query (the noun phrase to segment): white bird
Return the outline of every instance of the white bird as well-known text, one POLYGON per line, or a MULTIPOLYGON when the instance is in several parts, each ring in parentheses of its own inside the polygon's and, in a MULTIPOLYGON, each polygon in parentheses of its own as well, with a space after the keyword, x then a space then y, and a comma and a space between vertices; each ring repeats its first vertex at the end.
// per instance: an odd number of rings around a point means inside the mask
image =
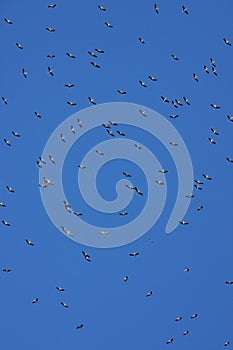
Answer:
POLYGON ((60 134, 60 140, 63 142, 65 142, 65 138, 64 138, 63 134, 60 134))
POLYGON ((25 79, 26 77, 27 79, 27 75, 28 73, 24 70, 26 69, 22 68, 22 73, 25 79))
POLYGON ((54 185, 54 183, 52 181, 45 177, 43 177, 44 182, 48 185, 54 185))

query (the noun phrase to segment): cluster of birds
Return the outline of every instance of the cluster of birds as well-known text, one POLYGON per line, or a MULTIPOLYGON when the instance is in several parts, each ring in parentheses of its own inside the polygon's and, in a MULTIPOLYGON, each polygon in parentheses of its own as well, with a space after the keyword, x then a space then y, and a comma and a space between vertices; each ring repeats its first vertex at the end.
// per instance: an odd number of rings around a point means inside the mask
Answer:
MULTIPOLYGON (((185 105, 190 106, 190 100, 184 96, 180 99, 176 98, 169 98, 161 96, 162 102, 170 104, 176 109, 185 105)), ((110 137, 114 137, 118 135, 124 137, 125 133, 117 128, 117 123, 110 120, 102 125, 110 137)), ((210 71, 214 76, 218 76, 215 60, 210 57, 210 62, 211 66, 203 65, 204 72, 209 75, 210 71)), ((209 181, 213 178, 203 172, 203 181, 195 179, 193 187, 197 190, 201 190, 205 180, 209 181)), ((38 168, 42 168, 48 161, 55 165, 55 159, 52 154, 47 161, 40 156, 36 162, 38 168)), ((87 52, 95 60, 99 55, 103 55, 105 51, 99 48, 94 49, 87 52)), ((64 200, 64 208, 67 212, 72 213, 77 216, 82 216, 82 213, 78 211, 73 211, 70 204, 64 200)), ((210 128, 212 134, 208 139, 211 144, 216 144, 215 137, 220 135, 216 129, 210 128)), ((55 185, 53 180, 43 177, 44 183, 39 184, 39 188, 46 188, 51 185, 55 185)), ((135 191, 136 194, 143 196, 143 194, 137 186, 125 185, 131 190, 135 191)), ((86 252, 82 250, 82 255, 87 262, 91 262, 91 256, 86 252)), ((61 226, 62 231, 67 235, 73 237, 73 233, 64 226, 61 226)), ((138 80, 139 85, 144 88, 148 87, 147 81, 138 80)), ((48 65, 47 71, 50 76, 54 78, 54 70, 48 65)), ((158 80, 154 75, 148 75, 149 82, 157 82, 158 80)), ((23 78, 28 79, 28 73, 24 67, 21 71, 23 78)), ((100 64, 90 60, 90 64, 95 68, 100 69, 100 64)), ((116 88, 116 92, 121 95, 126 95, 127 91, 116 88)), ((6 146, 12 146, 12 141, 5 138, 3 140, 6 146)), ((64 86, 69 89, 73 88, 76 84, 72 83, 65 83, 64 86)), ((67 57, 71 59, 76 59, 74 53, 66 52, 67 57)), ((74 101, 65 101, 69 106, 74 107, 78 103, 74 101)), ((189 15, 188 9, 183 5, 181 9, 184 14, 189 15)), ((97 105, 93 97, 88 96, 88 100, 93 105, 97 105)), ((222 108, 217 104, 211 103, 211 107, 215 110, 222 108)), ((98 4, 98 9, 104 13, 108 10, 104 7, 98 4)), ((7 221, 3 219, 1 221, 3 225, 8 227, 12 225, 7 221)), ((56 29, 51 27, 44 28, 50 33, 54 33, 56 29)), ((6 186, 7 191, 15 194, 15 190, 10 186, 6 186)), ((181 60, 175 54, 171 54, 172 60, 177 61, 181 60)), ((76 134, 75 125, 70 125, 70 132, 76 134)), ((23 50, 23 45, 16 41, 16 46, 19 50, 23 50)), ((12 135, 16 138, 22 136, 17 132, 12 130, 12 135)), ((154 12, 159 15, 159 7, 154 3, 154 12)), ((231 46, 231 42, 224 37, 223 41, 227 46, 231 46)), ((27 239, 25 241, 28 246, 35 246, 31 240, 27 239)), ((114 28, 111 23, 105 21, 104 23, 107 28, 114 28)), ((193 72, 193 78, 196 82, 200 82, 197 74, 193 72)), ((143 117, 147 117, 145 111, 139 109, 139 114, 143 117)), ((81 128, 83 127, 82 121, 77 118, 77 126, 81 128)), ((6 97, 2 97, 2 103, 8 106, 8 101, 6 97)), ((140 252, 134 252, 130 253, 130 257, 137 257, 140 252)), ((147 44, 142 37, 138 37, 139 42, 144 45, 147 44)), ((153 291, 149 291, 145 294, 147 298, 153 296, 153 291)), ((164 185, 164 182, 159 179, 155 180, 157 185, 164 185)), ((57 291, 61 292, 65 291, 64 287, 56 286, 57 291)), ((7 18, 3 20, 9 25, 13 25, 13 22, 7 18)), ((125 171, 121 172, 126 178, 131 177, 131 175, 125 171)), ((49 9, 55 9, 56 3, 47 5, 49 9)), ((66 142, 65 136, 61 133, 60 138, 61 142, 66 142)), ((39 298, 37 297, 31 301, 34 305, 39 302, 39 298)), ((39 112, 34 112, 35 117, 41 119, 42 117, 39 112)), ((48 54, 46 58, 53 59, 56 57, 54 54, 48 54)), ((179 114, 173 114, 168 117, 175 119, 179 117, 179 114)), ((163 174, 169 173, 167 169, 162 169, 158 171, 163 174)), ((11 273, 11 268, 4 268, 2 272, 11 273)), ((101 156, 105 156, 102 151, 96 149, 96 153, 101 156)), ((187 225, 190 223, 181 219, 180 225, 187 225)), ((175 338, 171 338, 166 341, 167 344, 172 344, 175 338)), ((104 235, 109 234, 109 231, 101 231, 97 233, 104 235)), ((139 150, 143 148, 138 143, 133 145, 139 150)), ((118 214, 123 217, 129 214, 123 211, 118 214)), ((61 302, 61 306, 65 308, 70 306, 64 302, 61 302)), ((233 117, 228 114, 227 119, 233 123, 233 117)), ((225 281, 225 285, 233 285, 233 281, 225 281)), ((191 319, 197 319, 198 313, 191 315, 191 319)), ((175 323, 181 321, 182 317, 180 316, 175 319, 175 323)), ((81 323, 75 327, 80 330, 84 325, 81 323)), ((171 140, 170 144, 174 147, 179 145, 171 140)), ((201 204, 196 211, 202 211, 204 207, 201 204)), ((233 163, 233 159, 226 157, 226 159, 229 163, 233 163)), ((129 277, 126 275, 123 279, 124 283, 128 281, 129 277)), ((190 199, 194 197, 192 193, 185 196, 190 199)), ((190 267, 185 267, 184 272, 190 272, 190 267)), ((182 335, 188 335, 190 330, 185 330, 182 335)), ((86 165, 79 165, 79 169, 85 169, 86 165)), ((1 202, 0 207, 6 207, 5 203, 1 202)), ((227 346, 231 343, 227 341, 223 346, 227 346)), ((153 243, 152 238, 149 242, 153 243)))

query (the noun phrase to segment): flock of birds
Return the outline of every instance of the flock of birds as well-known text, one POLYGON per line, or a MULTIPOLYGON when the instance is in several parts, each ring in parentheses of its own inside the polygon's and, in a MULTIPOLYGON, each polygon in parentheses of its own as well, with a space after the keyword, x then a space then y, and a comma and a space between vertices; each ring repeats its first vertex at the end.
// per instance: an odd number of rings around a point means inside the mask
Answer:
MULTIPOLYGON (((117 128, 117 123, 110 120, 102 125, 108 135, 114 138, 117 134, 123 138, 126 134, 117 128)), ((171 99, 161 95, 162 102, 169 103, 176 109, 185 105, 190 106, 191 104, 188 98, 184 96, 181 100, 177 98, 171 99)), ((214 76, 218 76, 215 59, 210 58, 210 67, 203 65, 203 69, 206 74, 212 73, 214 76)), ((212 177, 207 174, 202 173, 203 180, 195 179, 194 188, 201 191, 204 181, 211 181, 212 177)), ((211 134, 208 138, 209 142, 214 145, 217 143, 215 137, 219 136, 219 132, 213 128, 210 128, 211 134)), ((93 60, 97 58, 97 54, 103 55, 105 50, 97 48, 93 51, 87 51, 93 60)), ((64 208, 67 212, 72 213, 77 216, 81 216, 82 212, 73 211, 70 204, 64 200, 64 208)), ((55 185, 53 180, 43 177, 44 183, 40 183, 39 187, 44 189, 51 185, 55 185)), ((126 185, 130 190, 134 190, 136 194, 143 196, 143 194, 137 186, 126 185)), ((39 168, 45 165, 47 161, 40 157, 36 162, 39 168)), ((91 262, 91 258, 88 252, 82 251, 83 258, 88 262, 91 262)), ((67 235, 72 237, 73 235, 71 231, 65 227, 61 226, 62 231, 67 235)), ((95 69, 101 69, 100 65, 93 61, 89 62, 95 69)), ((47 71, 50 76, 54 78, 54 71, 49 65, 47 71)), ((11 147, 13 143, 4 137, 4 142, 6 146, 11 147)), ((26 80, 28 77, 28 72, 22 67, 22 75, 26 80)), ((76 84, 72 83, 65 83, 64 86, 69 89, 73 88, 76 84)), ((53 155, 49 155, 48 161, 54 164, 56 161, 53 155)), ((14 194, 15 190, 7 184, 6 188, 8 192, 14 194)), ((183 5, 181 9, 185 15, 189 15, 188 9, 183 5)), ((195 82, 199 83, 199 78, 197 74, 193 72, 193 78, 195 82)), ((147 88, 147 83, 143 81, 139 80, 140 87, 147 88)), ((224 37, 223 41, 226 46, 231 46, 231 42, 224 37)), ((67 104, 72 107, 78 104, 74 101, 66 101, 67 104)), ((7 220, 1 219, 2 224, 9 227, 11 225, 7 220)), ((67 56, 72 59, 77 58, 73 53, 66 52, 67 56)), ((7 25, 13 25, 13 22, 7 18, 3 18, 7 25)), ((222 107, 212 102, 211 107, 216 110, 222 107)), ((12 130, 12 135, 16 138, 21 137, 18 132, 12 130)), ((98 10, 105 12, 108 9, 98 4, 98 10)), ((65 291, 64 287, 56 286, 57 291, 61 293, 65 291)), ((55 32, 55 28, 49 27, 44 28, 50 33, 55 32)), ((16 46, 19 50, 23 50, 23 45, 16 41, 16 46)), ((157 78, 152 75, 148 75, 150 81, 156 82, 157 78)), ((91 104, 96 105, 95 99, 89 96, 88 99, 91 104)), ((27 239, 25 241, 28 246, 35 246, 31 240, 27 239)), ((110 22, 104 22, 106 28, 114 28, 110 22)), ((157 15, 159 14, 159 7, 154 3, 154 10, 157 15)), ((143 117, 147 117, 146 113, 139 108, 139 114, 143 117)), ((83 127, 82 121, 77 118, 77 126, 81 128, 83 127)), ((49 9, 56 9, 56 3, 47 5, 49 9)), ((120 89, 115 90, 121 95, 125 95, 127 92, 120 89)), ((134 252, 130 253, 130 257, 137 257, 140 252, 134 252)), ((70 125, 70 131, 75 134, 76 130, 74 125, 70 125)), ((179 58, 174 54, 170 55, 174 61, 179 61, 179 58)), ((172 119, 179 118, 178 113, 168 116, 172 119)), ((152 297, 154 291, 147 291, 146 297, 152 297)), ((139 36, 138 41, 145 46, 145 40, 139 36)), ((164 185, 163 181, 158 179, 155 181, 157 185, 164 185)), ((62 301, 60 305, 66 309, 70 306, 62 301)), ((65 136, 61 133, 60 138, 61 142, 66 142, 65 136)), ((128 178, 132 176, 123 170, 122 175, 128 178)), ((39 298, 37 297, 31 301, 34 305, 39 302, 39 298)), ((35 117, 42 119, 41 113, 34 112, 35 117)), ((55 54, 48 54, 46 58, 55 59, 55 54)), ((11 268, 4 268, 2 272, 11 273, 11 268)), ((180 225, 187 225, 190 223, 181 219, 180 225)), ((172 344, 174 340, 172 336, 165 343, 172 344)), ((3 104, 7 105, 8 101, 6 97, 2 97, 3 104)), ((233 159, 227 156, 226 161, 233 164, 233 159)), ((158 171, 163 174, 167 173, 168 169, 162 169, 158 171)), ((123 211, 118 214, 123 217, 129 214, 123 211)), ((182 316, 178 316, 174 322, 181 322, 182 316)), ((101 156, 104 156, 104 153, 96 149, 96 153, 101 156)), ((227 118, 230 122, 233 122, 233 116, 228 115, 227 118)), ((225 281, 225 285, 233 285, 233 281, 225 281)), ((191 319, 197 319, 198 313, 191 315, 191 319)), ((201 204, 196 210, 201 211, 205 208, 201 204)), ((84 325, 81 323, 75 327, 80 330, 84 325)), ((98 233, 104 235, 110 233, 107 231, 101 231, 98 233)), ((185 267, 183 272, 189 272, 191 267, 185 267)), ((171 140, 170 144, 175 147, 179 145, 171 140)), ((134 144, 135 147, 139 150, 143 148, 138 144, 134 144)), ((86 168, 86 165, 79 164, 80 170, 86 168)), ((126 275, 123 279, 124 283, 128 281, 129 277, 126 275)), ((192 193, 185 196, 190 199, 194 197, 192 193)), ((185 330, 182 335, 188 335, 190 330, 185 330)), ((6 203, 0 202, 0 207, 6 207, 6 203)), ((229 346, 230 342, 226 341, 223 346, 229 346)), ((152 238, 149 242, 153 243, 152 238)))

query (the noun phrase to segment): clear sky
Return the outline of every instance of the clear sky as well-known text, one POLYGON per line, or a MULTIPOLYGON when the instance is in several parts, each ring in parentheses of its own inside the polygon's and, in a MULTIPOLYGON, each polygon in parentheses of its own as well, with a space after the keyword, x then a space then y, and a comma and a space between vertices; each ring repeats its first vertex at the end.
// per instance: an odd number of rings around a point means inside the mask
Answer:
MULTIPOLYGON (((233 281, 232 182, 233 164, 226 157, 233 159, 233 124, 226 116, 233 116, 232 93, 233 71, 233 47, 224 43, 224 37, 233 44, 232 25, 233 5, 231 0, 217 1, 192 1, 166 0, 158 2, 159 13, 154 12, 154 1, 106 1, 102 3, 92 0, 81 2, 73 0, 57 0, 55 8, 48 8, 48 1, 10 0, 1 4, 1 64, 0 97, 7 98, 7 104, 0 102, 0 150, 1 156, 0 201, 6 205, 0 208, 1 220, 7 221, 12 226, 1 224, 0 239, 1 328, 0 347, 7 350, 20 349, 101 349, 105 350, 152 349, 221 349, 228 340, 233 347, 233 285, 226 285, 224 281, 233 281), (177 130, 186 144, 192 160, 195 179, 203 181, 202 190, 193 189, 194 197, 184 218, 188 225, 180 225, 169 235, 164 231, 177 194, 177 175, 172 159, 159 143, 144 131, 133 130, 133 127, 121 125, 121 130, 153 152, 168 172, 165 176, 167 181, 167 198, 162 215, 154 227, 141 238, 130 244, 118 248, 98 249, 81 245, 67 238, 51 222, 43 206, 38 185, 39 169, 36 162, 41 155, 48 139, 57 126, 74 113, 91 106, 88 97, 92 97, 97 104, 112 102, 129 102, 149 107, 164 116, 177 130), (182 100, 183 106, 173 107, 170 100, 182 100), (215 60, 217 76, 213 74, 210 58, 215 60), (83 258, 82 249, 90 255, 91 263, 83 258), (95 51, 97 58, 91 57, 87 51, 95 51), (65 83, 75 83, 73 88, 64 87, 65 83), (183 96, 189 98, 190 106, 184 103, 183 96), (205 180, 202 173, 209 175, 213 180, 205 180), (182 13, 182 4, 187 8, 188 14, 182 13), (147 88, 140 86, 139 80, 146 82, 147 88), (97 63, 101 68, 92 67, 90 61, 97 63), (126 95, 119 95, 117 89, 126 91, 126 95), (12 187, 16 193, 8 192, 6 186, 12 187), (174 338, 173 344, 165 344, 169 338, 174 338), (67 101, 77 102, 75 106, 68 106, 67 101), (48 74, 48 66, 53 70, 54 76, 48 74), (163 102, 161 96, 167 97, 170 103, 163 102), (103 5, 107 11, 101 11, 97 5, 103 5), (149 75, 156 77, 158 81, 150 81, 149 75), (215 139, 216 145, 209 142, 208 137, 215 139), (67 57, 66 52, 72 53, 76 58, 67 57), (26 239, 34 242, 33 246, 26 244, 26 239), (138 257, 129 256, 133 252, 139 252, 138 257), (112 23, 113 28, 108 28, 104 22, 112 23), (26 79, 22 73, 23 67, 28 74, 26 79), (214 135, 210 128, 216 129, 219 135, 214 135), (55 32, 46 31, 46 27, 54 28, 55 32), (198 76, 198 82, 193 79, 193 72, 198 76), (96 48, 104 50, 104 54, 96 52, 96 48), (12 131, 18 132, 20 137, 13 136, 12 131), (4 143, 4 138, 10 142, 11 147, 4 143), (37 118, 33 112, 38 112, 42 118, 37 118), (212 108, 211 104, 219 105, 219 109, 212 108), (17 48, 16 43, 22 44, 23 49, 17 48), (174 53, 180 60, 171 59, 174 53), (62 307, 61 302, 68 304, 68 308, 62 307), (75 329, 78 324, 83 324, 83 328, 75 329), (55 58, 47 58, 48 54, 54 54, 55 58), (178 114, 175 120, 168 116, 178 114), (209 74, 204 71, 204 65, 208 68, 209 74), (152 297, 145 296, 152 290, 152 297), (13 24, 7 23, 4 18, 9 19, 13 24), (57 291, 59 285, 65 291, 57 291), (174 321, 181 315, 182 321, 174 321), (11 269, 8 274, 2 269, 11 269), (202 205, 204 210, 196 211, 202 205), (183 270, 189 266, 189 273, 183 270), (31 303, 37 297, 39 302, 31 303), (190 319, 197 312, 197 318, 190 319), (188 329, 189 335, 182 335, 188 329), (144 39, 144 45, 138 38, 144 39)), ((112 200, 116 196, 115 183, 123 178, 122 171, 129 172, 140 190, 145 191, 143 197, 134 194, 127 216, 101 214, 89 209, 81 199, 75 176, 82 158, 103 134, 103 140, 110 139, 102 125, 71 148, 64 165, 63 184, 68 200, 76 210, 82 212, 82 218, 95 226, 106 221, 112 227, 128 222, 137 216, 146 201, 146 179, 143 171, 130 161, 118 159, 103 167, 97 176, 97 188, 105 200, 112 200)))

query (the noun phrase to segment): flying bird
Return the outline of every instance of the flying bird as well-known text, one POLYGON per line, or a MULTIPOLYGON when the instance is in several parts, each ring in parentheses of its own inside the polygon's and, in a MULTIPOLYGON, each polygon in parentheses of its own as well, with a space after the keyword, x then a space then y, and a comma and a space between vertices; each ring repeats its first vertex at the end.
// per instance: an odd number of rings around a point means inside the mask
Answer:
POLYGON ((4 18, 4 21, 8 24, 12 24, 14 23, 10 20, 6 18, 4 18))
POLYGON ((66 83, 65 86, 66 87, 70 88, 75 86, 75 84, 71 83, 66 83))
POLYGON ((215 104, 212 104, 211 102, 210 106, 214 109, 220 109, 220 106, 215 104))
POLYGON ((32 300, 33 305, 34 304, 38 302, 39 300, 40 299, 36 298, 32 300))
POLYGON ((14 193, 15 193, 14 189, 7 185, 6 187, 9 192, 14 193))
POLYGON ((4 224, 2 225, 9 226, 7 227, 11 226, 11 224, 4 220, 0 221, 4 224))
POLYGON ((14 131, 12 131, 12 134, 16 137, 20 137, 20 134, 14 131))
POLYGON ((118 93, 122 95, 126 94, 126 91, 121 90, 117 90, 118 93))
POLYGON ((231 42, 225 38, 223 38, 224 42, 226 45, 231 46, 231 42))
POLYGON ((87 260, 89 262, 91 262, 91 259, 89 255, 87 255, 89 254, 84 251, 82 251, 82 253, 86 261, 87 260))
POLYGON ((100 68, 100 66, 94 62, 89 62, 94 66, 92 67, 99 68, 100 68))
POLYGON ((71 106, 76 106, 78 104, 75 102, 71 101, 67 101, 66 103, 71 106))
POLYGON ((4 272, 8 273, 11 272, 11 269, 4 268, 3 271, 4 272))
POLYGON ((189 14, 187 9, 183 4, 182 9, 183 13, 187 14, 188 15, 189 14))
POLYGON ((145 84, 146 83, 140 80, 139 82, 141 86, 146 88, 148 86, 145 84))
POLYGON ((183 225, 185 225, 189 224, 189 222, 183 221, 178 222, 183 225))
POLYGON ((161 95, 161 99, 164 101, 162 102, 169 103, 169 101, 166 97, 162 96, 161 95))
POLYGON ((165 344, 171 344, 172 343, 174 339, 172 338, 171 338, 165 342, 167 343, 165 344))
POLYGON ((121 136, 125 136, 125 134, 121 131, 117 130, 117 133, 121 136))
POLYGON ((34 112, 34 113, 36 117, 41 119, 42 118, 40 114, 38 112, 34 112))
POLYGON ((215 68, 213 66, 212 68, 212 72, 216 77, 218 74, 215 68))
POLYGON ((68 308, 68 305, 66 303, 62 302, 61 301, 61 305, 65 308, 68 308))
POLYGON ((26 243, 30 246, 34 246, 34 243, 31 241, 27 239, 25 239, 26 243))
POLYGON ((213 134, 218 135, 220 134, 214 129, 212 127, 211 130, 213 133, 213 134))
POLYGON ((4 143, 9 146, 11 146, 11 144, 8 140, 4 138, 4 143))
POLYGON ((46 30, 50 32, 55 32, 55 29, 50 27, 46 27, 46 30))
POLYGON ((96 48, 95 47, 95 51, 101 54, 104 53, 104 50, 96 48))
POLYGON ((213 67, 217 67, 216 66, 214 59, 210 58, 210 61, 213 67))
POLYGON ((82 324, 80 324, 76 326, 76 329, 80 329, 83 328, 84 325, 82 324))
POLYGON ((171 57, 172 55, 173 60, 178 61, 179 59, 176 55, 172 54, 171 57))
POLYGON ((185 335, 189 334, 189 331, 187 330, 183 332, 183 335, 185 335))
POLYGON ((106 11, 106 8, 102 7, 104 6, 98 5, 98 8, 102 11, 106 11))
POLYGON ((59 291, 64 291, 65 289, 61 287, 57 287, 55 288, 59 291))
POLYGON ((139 255, 139 252, 134 252, 129 254, 131 255, 129 256, 135 257, 139 255))
POLYGON ((184 270, 184 272, 189 272, 190 270, 190 268, 189 267, 185 267, 184 270))
POLYGON ((183 98, 186 104, 189 105, 190 105, 190 103, 188 99, 187 97, 186 99, 185 95, 183 98))
POLYGON ((55 2, 54 4, 50 4, 49 3, 48 8, 52 8, 52 9, 56 7, 56 6, 55 2))
POLYGON ((208 75, 209 73, 209 71, 206 65, 204 65, 204 70, 208 75))
POLYGON ((181 316, 179 317, 178 317, 174 320, 177 322, 183 319, 182 318, 181 316))
POLYGON ((29 74, 24 70, 26 69, 22 68, 22 76, 23 74, 24 78, 27 78, 27 74, 29 74))
POLYGON ((113 28, 112 24, 108 23, 110 22, 105 22, 105 25, 109 28, 113 28))
POLYGON ((157 5, 155 3, 154 6, 154 11, 158 14, 159 13, 159 9, 157 5))
POLYGON ((131 175, 129 173, 123 172, 123 175, 126 177, 131 177, 131 175))
POLYGON ((46 56, 48 57, 46 58, 52 58, 50 59, 55 58, 55 55, 54 54, 50 54, 46 56))
POLYGON ((128 281, 128 276, 125 276, 123 280, 124 280, 124 282, 128 281))
POLYGON ((202 174, 203 177, 208 180, 212 180, 211 176, 210 178, 209 175, 206 174, 202 174))
POLYGON ((226 160, 231 163, 233 163, 233 159, 232 159, 228 157, 227 156, 226 160))
POLYGON ((88 98, 91 104, 96 105, 96 103, 93 98, 89 97, 88 98))
POLYGON ((196 313, 192 315, 191 314, 191 319, 197 318, 198 316, 198 314, 196 313))
POLYGON ((8 103, 6 98, 4 97, 2 97, 2 100, 4 104, 7 104, 8 103))
POLYGON ((17 48, 22 49, 23 49, 23 46, 17 42, 16 44, 17 48))
POLYGON ((193 75, 194 80, 198 82, 198 77, 194 72, 193 75))
POLYGON ((158 81, 156 80, 158 79, 153 76, 149 75, 149 77, 148 75, 149 79, 153 81, 158 81))
POLYGON ((149 291, 146 295, 146 297, 148 297, 152 296, 153 292, 151 291, 149 291))
POLYGON ((49 67, 48 68, 48 73, 52 76, 54 76, 53 70, 49 67))
POLYGON ((207 139, 211 142, 209 143, 215 144, 216 144, 216 143, 213 138, 208 137, 210 138, 207 139))
POLYGON ((71 54, 72 53, 67 52, 66 55, 71 58, 76 58, 75 55, 71 54))
POLYGON ((94 52, 88 51, 89 52, 87 53, 93 57, 97 58, 97 56, 94 52))
POLYGON ((138 40, 141 42, 139 43, 145 44, 145 43, 144 39, 139 37, 138 40))
POLYGON ((225 284, 229 285, 233 285, 233 281, 225 281, 225 284))

